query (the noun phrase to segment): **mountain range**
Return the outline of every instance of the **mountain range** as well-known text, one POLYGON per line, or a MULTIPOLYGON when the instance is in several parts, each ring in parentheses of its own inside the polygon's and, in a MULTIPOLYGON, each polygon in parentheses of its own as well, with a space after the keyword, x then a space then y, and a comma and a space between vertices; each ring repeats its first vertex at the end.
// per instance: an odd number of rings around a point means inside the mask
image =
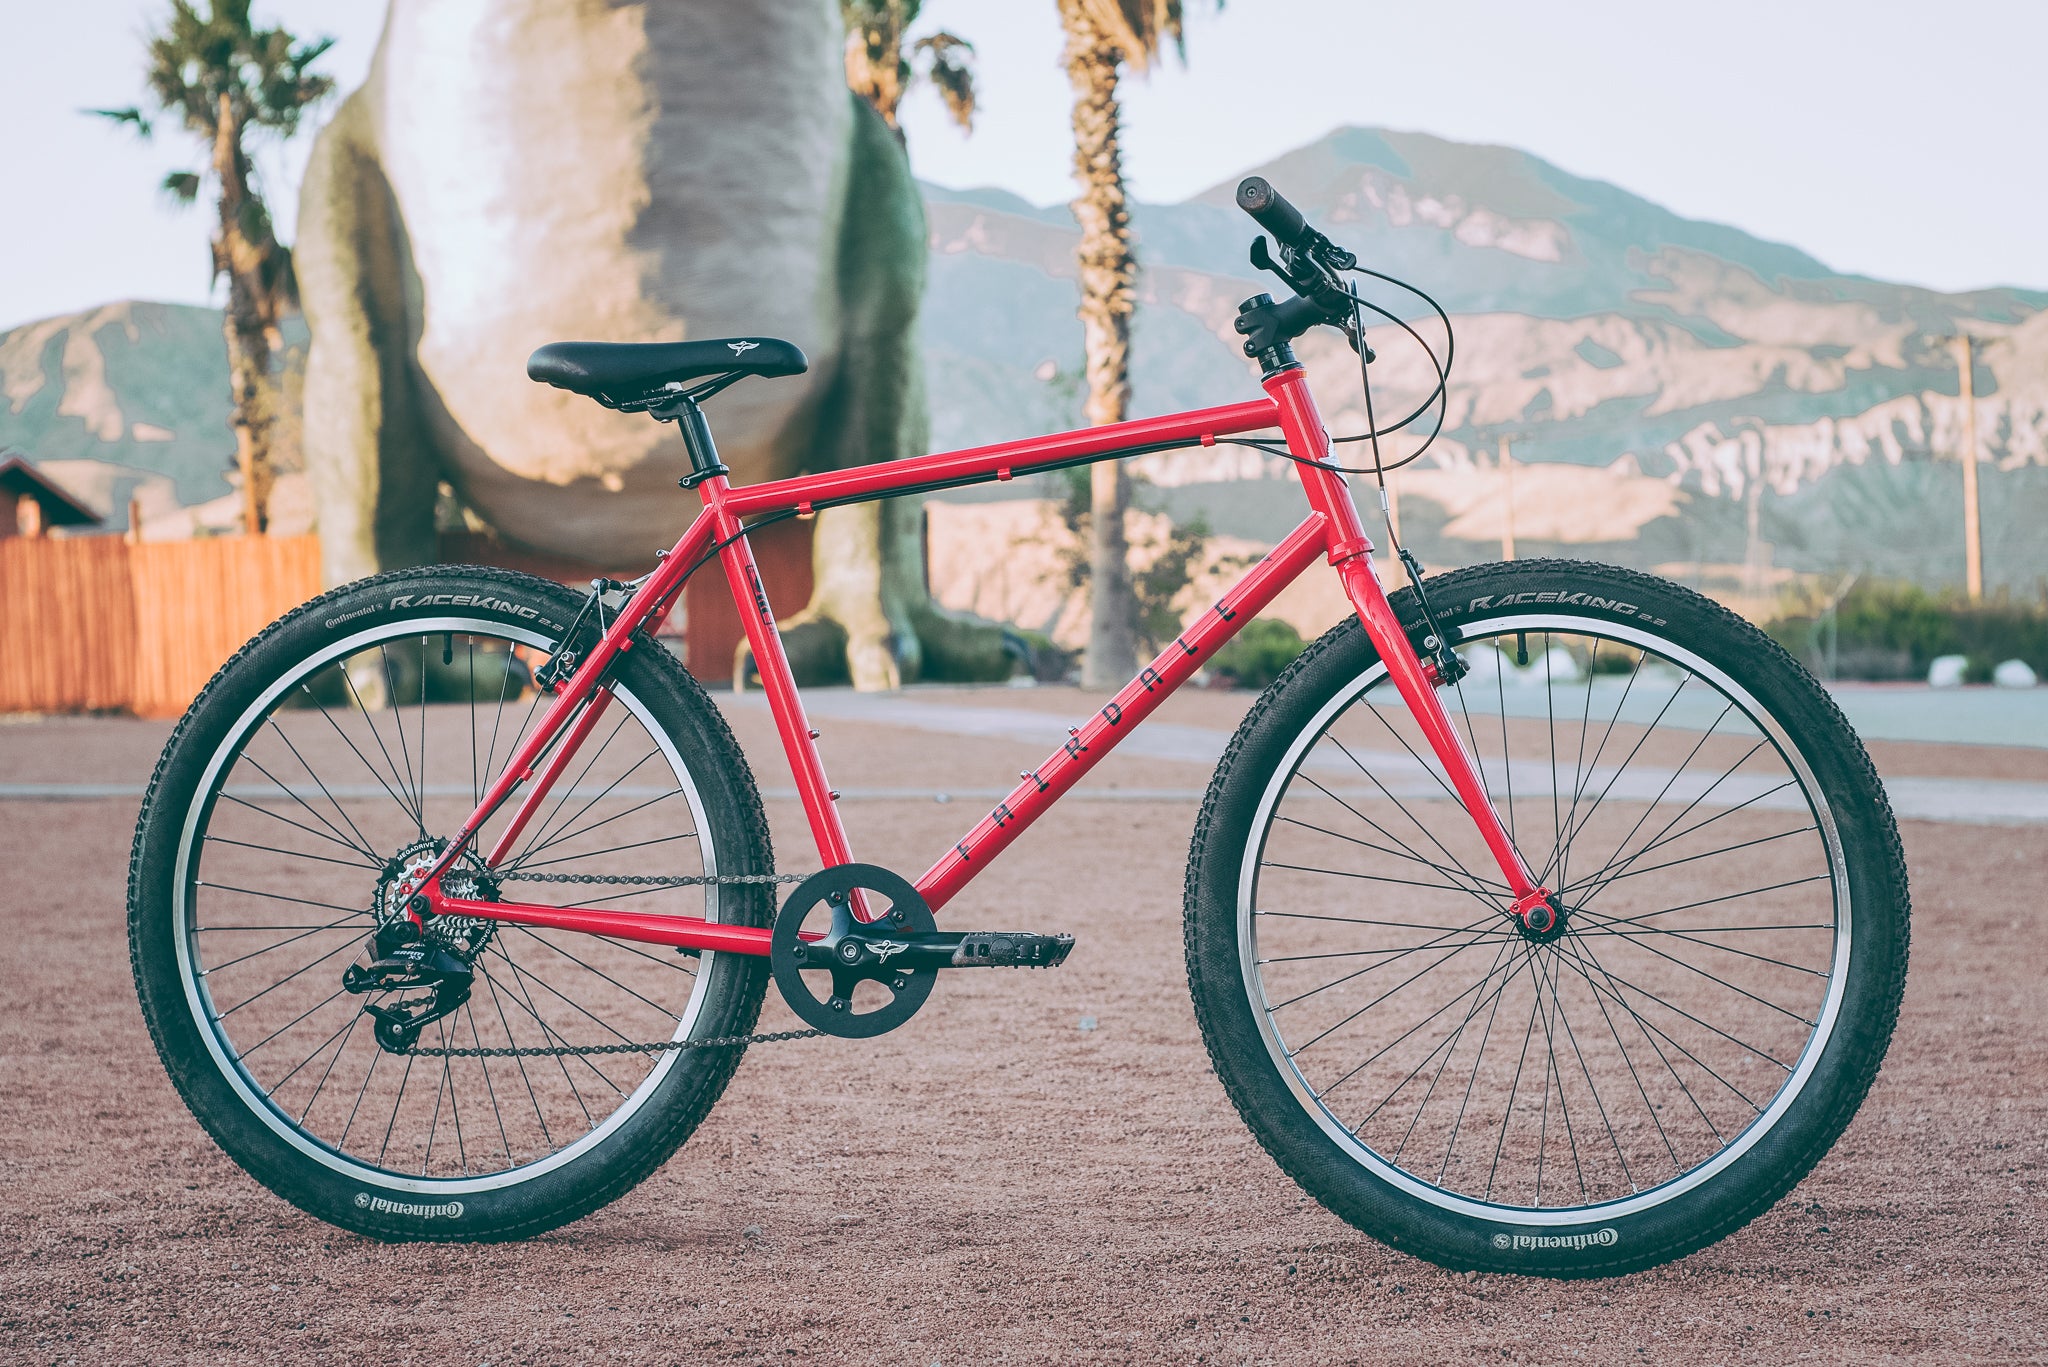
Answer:
MULTIPOLYGON (((1610 184, 1573 176, 1526 152, 1377 129, 1346 128, 1255 169, 1371 269, 1427 289, 1452 317, 1456 349, 1441 434, 1420 461, 1392 476, 1403 536, 1434 567, 1496 557, 1510 529, 1518 554, 1570 553, 1652 568, 1737 598, 1856 573, 1945 585, 1960 583, 1962 406, 1954 335, 1972 334, 1987 583, 2034 591, 2048 567, 2048 291, 2004 287, 1955 295, 1834 272, 1798 249, 1676 215, 1610 184)), ((19 447, 122 524, 130 493, 141 495, 151 529, 220 520, 203 506, 228 495, 225 366, 217 312, 169 304, 120 303, 0 333, 0 446, 19 447)), ((923 325, 935 450, 1078 424, 1080 355, 1072 215, 997 191, 926 187, 932 251, 923 325)), ((1255 392, 1231 325, 1240 299, 1279 284, 1250 267, 1246 249, 1256 230, 1232 205, 1233 180, 1177 204, 1135 204, 1132 220, 1144 269, 1133 333, 1133 416, 1223 403, 1255 392)), ((1270 542, 1299 516, 1286 463, 1239 447, 1144 457, 1145 500, 1176 519, 1199 511, 1219 533, 1270 542)), ((1364 426, 1357 362, 1336 333, 1314 333, 1299 347, 1335 434, 1364 426)), ((1435 381, 1416 343, 1389 323, 1372 329, 1377 413, 1407 412, 1435 381)), ((1365 293, 1444 351, 1443 328, 1419 299, 1377 279, 1365 293)), ((1384 443, 1388 461, 1414 452, 1420 439, 1407 432, 1384 443)))

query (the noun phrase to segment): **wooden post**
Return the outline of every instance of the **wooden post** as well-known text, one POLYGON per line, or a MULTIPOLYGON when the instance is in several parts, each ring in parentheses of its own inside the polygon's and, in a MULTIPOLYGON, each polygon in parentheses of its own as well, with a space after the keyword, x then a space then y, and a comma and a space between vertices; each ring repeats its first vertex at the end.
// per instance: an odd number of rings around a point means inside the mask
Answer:
POLYGON ((1509 561, 1515 560, 1515 529, 1513 483, 1513 463, 1510 440, 1506 433, 1499 437, 1499 465, 1503 480, 1503 494, 1505 515, 1502 537, 1502 560, 1509 561))
POLYGON ((1976 419, 1972 347, 1974 339, 1966 333, 1954 338, 1959 372, 1959 390, 1963 412, 1963 447, 1962 451, 1966 595, 1972 603, 1982 598, 1982 572, 1978 475, 1979 452, 1976 419))

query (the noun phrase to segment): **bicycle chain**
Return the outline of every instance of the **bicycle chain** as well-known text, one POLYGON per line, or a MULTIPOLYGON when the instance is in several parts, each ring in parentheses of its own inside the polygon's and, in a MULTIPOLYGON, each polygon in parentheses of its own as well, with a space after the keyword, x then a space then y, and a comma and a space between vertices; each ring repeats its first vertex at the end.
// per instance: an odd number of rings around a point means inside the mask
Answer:
MULTIPOLYGON (((408 1056, 450 1058, 531 1057, 554 1057, 673 1052, 778 1042, 823 1036, 817 1028, 689 1040, 578 1046, 485 1047, 469 1048, 413 1048, 405 1051, 408 1056)), ((809 875, 781 874, 678 876, 590 875, 507 872, 495 876, 498 882, 521 881, 547 883, 668 887, 722 885, 794 884, 804 882, 809 875)))
POLYGON ((628 1053, 661 1053, 777 1042, 820 1036, 824 1033, 815 1028, 794 1031, 772 1032, 698 1040, 675 1040, 643 1044, 629 1043, 589 1046, 543 1046, 491 1048, 415 1048, 405 1051, 407 1056, 452 1058, 524 1057, 550 1056, 554 1057, 602 1055, 628 1053))
POLYGON ((646 886, 679 886, 789 884, 803 883, 809 875, 778 874, 676 876, 590 875, 505 872, 491 875, 498 882, 524 881, 533 882, 646 886))

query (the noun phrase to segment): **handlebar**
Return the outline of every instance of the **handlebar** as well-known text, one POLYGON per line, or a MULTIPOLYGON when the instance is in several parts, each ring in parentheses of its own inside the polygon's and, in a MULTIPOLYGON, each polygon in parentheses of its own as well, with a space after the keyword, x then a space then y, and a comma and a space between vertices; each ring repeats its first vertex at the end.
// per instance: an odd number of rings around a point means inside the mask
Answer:
POLYGON ((1252 176, 1241 181, 1236 193, 1236 204, 1284 247, 1298 250, 1312 232, 1302 214, 1262 177, 1252 176))
POLYGON ((1241 312, 1236 330, 1248 336, 1247 355, 1256 355, 1278 339, 1289 340, 1322 323, 1342 327, 1355 348, 1364 346, 1355 323, 1353 300, 1337 273, 1354 267, 1357 259, 1307 223, 1303 215, 1262 177, 1245 177, 1236 190, 1236 203, 1278 242, 1278 260, 1267 251, 1264 237, 1254 240, 1251 256, 1252 264, 1279 276, 1295 290, 1298 297, 1275 305, 1268 299, 1256 313, 1241 312))

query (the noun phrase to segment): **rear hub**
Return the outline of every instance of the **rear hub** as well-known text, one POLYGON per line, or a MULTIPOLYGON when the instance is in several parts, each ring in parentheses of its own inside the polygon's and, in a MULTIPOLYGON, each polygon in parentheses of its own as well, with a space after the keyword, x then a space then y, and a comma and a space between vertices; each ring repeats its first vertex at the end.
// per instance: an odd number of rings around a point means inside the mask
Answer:
MULTIPOLYGON (((425 836, 400 849, 383 868, 372 905, 381 927, 392 927, 409 920, 409 897, 402 889, 415 886, 423 873, 437 861, 447 845, 446 839, 425 836)), ((425 938, 469 962, 482 952, 495 934, 495 922, 473 917, 442 915, 423 918, 425 938)), ((494 901, 500 893, 496 879, 467 851, 441 875, 440 884, 444 896, 467 900, 494 901)))

